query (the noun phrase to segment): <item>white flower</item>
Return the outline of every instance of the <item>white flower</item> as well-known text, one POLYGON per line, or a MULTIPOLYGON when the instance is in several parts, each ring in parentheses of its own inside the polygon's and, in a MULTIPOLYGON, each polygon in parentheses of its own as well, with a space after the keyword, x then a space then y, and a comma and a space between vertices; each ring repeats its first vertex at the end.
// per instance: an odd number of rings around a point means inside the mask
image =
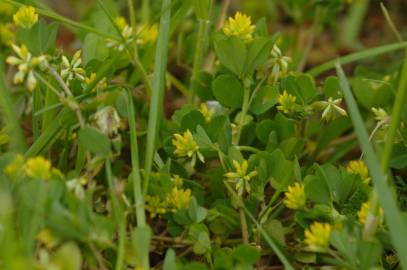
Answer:
POLYGON ((83 80, 85 79, 84 74, 85 76, 85 72, 81 65, 82 63, 81 52, 79 49, 74 55, 71 61, 69 61, 67 57, 63 55, 62 57, 61 70, 60 74, 63 79, 68 83, 73 79, 76 78, 83 80))
POLYGON ((109 136, 112 136, 118 133, 118 129, 120 128, 121 122, 120 118, 116 110, 111 106, 107 106, 102 109, 98 110, 94 115, 94 118, 96 122, 96 124, 100 131, 104 133, 109 136))

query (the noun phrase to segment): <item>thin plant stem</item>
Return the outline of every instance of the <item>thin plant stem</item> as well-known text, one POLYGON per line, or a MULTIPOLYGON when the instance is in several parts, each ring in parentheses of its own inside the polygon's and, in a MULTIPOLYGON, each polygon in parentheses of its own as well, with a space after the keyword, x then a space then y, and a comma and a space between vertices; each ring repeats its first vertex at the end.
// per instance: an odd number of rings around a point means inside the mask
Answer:
POLYGON ((136 125, 135 118, 133 99, 130 90, 127 93, 127 114, 130 131, 131 162, 132 166, 131 178, 133 187, 133 191, 137 222, 137 226, 145 226, 146 222, 144 204, 144 197, 142 191, 142 186, 140 173, 139 156, 136 125))
POLYGON ((48 70, 50 74, 54 77, 66 94, 69 100, 68 104, 70 104, 70 108, 74 111, 77 116, 81 128, 85 128, 85 121, 83 117, 78 103, 75 101, 74 96, 67 85, 59 75, 53 68, 48 66, 48 70))
POLYGON ((249 242, 249 236, 247 222, 244 210, 243 208, 239 208, 239 212, 240 218, 241 227, 242 239, 244 244, 248 244, 249 242))
POLYGON ((110 158, 108 156, 105 160, 105 171, 108 187, 112 209, 112 215, 116 223, 118 231, 118 235, 119 239, 117 251, 117 258, 115 268, 115 270, 122 270, 124 262, 124 247, 126 235, 125 227, 126 228, 125 222, 125 218, 122 211, 121 212, 120 206, 115 193, 114 188, 113 178, 110 158))
POLYGON ((238 145, 239 143, 244 124, 245 119, 249 108, 250 96, 250 88, 246 80, 245 79, 243 85, 244 83, 243 90, 244 91, 243 100, 242 109, 239 116, 238 122, 237 131, 235 139, 235 144, 238 145))
POLYGON ((160 21, 159 33, 156 50, 152 97, 150 107, 147 132, 147 137, 145 161, 145 165, 144 169, 145 177, 143 185, 143 190, 144 194, 147 192, 149 184, 149 180, 153 162, 159 123, 159 119, 162 114, 162 107, 164 94, 166 69, 167 65, 168 52, 170 25, 171 9, 167 9, 171 4, 171 0, 163 0, 162 5, 162 10, 165 10, 160 21))
POLYGON ((191 91, 190 100, 189 98, 190 103, 196 103, 196 89, 197 85, 198 75, 202 68, 203 56, 206 51, 210 25, 210 20, 209 20, 211 12, 212 6, 212 0, 210 0, 208 6, 207 18, 199 18, 199 22, 198 35, 195 50, 194 61, 191 79, 191 85, 190 87, 191 91))

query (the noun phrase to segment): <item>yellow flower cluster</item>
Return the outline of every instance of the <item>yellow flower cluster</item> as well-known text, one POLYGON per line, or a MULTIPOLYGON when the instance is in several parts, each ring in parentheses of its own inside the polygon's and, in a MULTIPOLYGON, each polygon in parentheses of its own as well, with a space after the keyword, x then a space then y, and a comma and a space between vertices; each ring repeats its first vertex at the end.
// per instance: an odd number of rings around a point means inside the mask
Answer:
POLYGON ((22 155, 17 155, 14 160, 7 165, 4 169, 4 172, 6 175, 13 176, 25 175, 32 178, 45 180, 49 180, 53 176, 62 176, 62 174, 57 168, 53 168, 50 161, 41 156, 30 158, 25 161, 22 155))
POLYGON ((315 223, 311 224, 309 228, 305 230, 304 235, 305 235, 305 239, 304 241, 305 243, 311 251, 320 252, 324 252, 328 250, 330 241, 330 237, 332 229, 331 225, 326 223, 314 222, 315 223))
POLYGON ((306 197, 304 189, 304 185, 301 183, 295 183, 295 184, 288 187, 288 191, 285 194, 284 204, 289 208, 295 210, 304 208, 306 203, 306 197))
POLYGON ((175 154, 180 157, 185 157, 192 158, 194 162, 196 158, 197 155, 201 162, 204 162, 204 158, 200 152, 199 151, 199 147, 197 143, 194 139, 191 132, 188 129, 183 135, 179 134, 174 134, 174 138, 171 143, 175 146, 174 154, 175 154))
MULTIPOLYGON (((368 218, 370 206, 370 202, 364 202, 361 207, 357 214, 359 222, 363 225, 365 225, 368 218)), ((377 217, 376 221, 380 224, 382 223, 384 215, 383 209, 381 208, 380 208, 378 217, 377 217)))
POLYGON ((146 195, 145 200, 145 206, 146 210, 150 213, 150 217, 153 218, 159 215, 164 214, 168 212, 175 212, 181 209, 185 209, 189 207, 190 202, 192 194, 190 189, 186 189, 182 188, 183 181, 181 177, 177 175, 171 178, 173 186, 170 192, 166 195, 164 199, 162 199, 157 195, 154 196, 146 195))
POLYGON ((368 184, 370 181, 369 172, 367 167, 364 161, 362 160, 353 160, 355 161, 350 161, 347 166, 347 171, 352 174, 359 175, 362 180, 364 184, 368 184))
POLYGON ((206 122, 210 122, 213 117, 215 113, 215 109, 213 108, 208 108, 208 105, 205 103, 201 103, 199 109, 199 110, 204 117, 206 121, 206 122))
POLYGON ((277 106, 277 108, 278 110, 283 112, 283 113, 287 114, 295 112, 296 108, 296 97, 292 95, 287 93, 288 92, 284 90, 283 94, 280 94, 278 98, 278 103, 281 104, 277 106))
POLYGON ((249 181, 254 177, 257 176, 257 171, 252 171, 248 173, 248 169, 249 165, 247 160, 243 160, 240 164, 238 161, 234 160, 232 162, 235 169, 235 172, 229 172, 225 174, 225 176, 230 183, 231 181, 234 185, 235 183, 235 188, 240 196, 241 195, 245 192, 250 193, 251 189, 249 181))
POLYGON ((15 24, 20 27, 29 29, 30 28, 35 24, 37 23, 38 19, 38 15, 36 12, 35 8, 31 6, 23 6, 14 14, 13 19, 15 24))
POLYGON ((141 45, 152 44, 157 40, 158 34, 158 27, 155 23, 154 25, 142 25, 138 27, 137 32, 137 41, 136 39, 137 44, 141 45))
POLYGON ((239 12, 237 12, 234 17, 229 17, 223 28, 223 33, 227 36, 235 36, 239 38, 245 42, 249 42, 253 40, 253 34, 255 30, 255 26, 252 24, 251 17, 246 15, 239 12))

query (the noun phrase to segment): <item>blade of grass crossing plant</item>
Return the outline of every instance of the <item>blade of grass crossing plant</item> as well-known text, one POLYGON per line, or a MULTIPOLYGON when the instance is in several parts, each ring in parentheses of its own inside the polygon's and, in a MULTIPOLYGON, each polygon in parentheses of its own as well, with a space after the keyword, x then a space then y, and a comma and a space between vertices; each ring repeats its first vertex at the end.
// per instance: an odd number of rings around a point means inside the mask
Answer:
POLYGON ((135 118, 133 99, 130 90, 127 93, 127 114, 130 132, 131 161, 132 167, 131 177, 133 188, 134 198, 136 213, 137 222, 138 226, 145 226, 146 222, 145 220, 144 199, 142 191, 141 176, 140 177, 139 154, 138 149, 137 134, 135 118))
MULTIPOLYGON (((356 53, 350 54, 339 59, 341 65, 347 64, 368 58, 398 50, 402 49, 407 48, 407 42, 398 42, 382 46, 364 50, 356 53)), ((337 63, 338 59, 334 59, 320 65, 308 71, 307 73, 313 76, 317 76, 327 71, 335 68, 335 64, 337 63)))
POLYGON ((160 21, 159 33, 156 50, 153 83, 152 99, 151 100, 148 124, 145 163, 145 178, 143 188, 143 192, 146 193, 148 187, 150 174, 152 169, 153 160, 155 149, 159 119, 162 114, 162 110, 164 91, 164 87, 167 63, 169 37, 170 25, 171 9, 167 9, 171 4, 171 0, 163 0, 161 9, 166 10, 163 14, 160 21))
POLYGON ((14 108, 11 96, 6 86, 5 82, 6 82, 4 74, 4 66, 0 64, 0 107, 2 112, 2 116, 4 121, 7 125, 11 141, 10 142, 10 150, 17 152, 23 152, 26 150, 26 146, 23 132, 21 128, 18 123, 18 119, 14 108))
POLYGON ((407 235, 405 231, 405 223, 404 223, 396 201, 390 188, 386 182, 378 160, 370 143, 368 134, 366 130, 355 100, 353 96, 348 82, 343 70, 339 63, 337 63, 336 68, 342 90, 348 106, 349 114, 352 120, 356 134, 364 154, 364 158, 371 174, 375 189, 377 193, 380 202, 384 210, 384 214, 387 225, 390 230, 390 236, 396 250, 403 269, 407 269, 407 235))
POLYGON ((287 258, 284 253, 283 253, 275 242, 267 233, 257 221, 251 213, 246 207, 243 202, 241 198, 230 185, 229 183, 225 182, 224 183, 225 185, 228 190, 234 198, 240 205, 244 210, 246 214, 250 219, 256 226, 259 231, 264 238, 264 239, 277 256, 282 264, 283 264, 286 270, 294 270, 293 266, 292 266, 287 258))

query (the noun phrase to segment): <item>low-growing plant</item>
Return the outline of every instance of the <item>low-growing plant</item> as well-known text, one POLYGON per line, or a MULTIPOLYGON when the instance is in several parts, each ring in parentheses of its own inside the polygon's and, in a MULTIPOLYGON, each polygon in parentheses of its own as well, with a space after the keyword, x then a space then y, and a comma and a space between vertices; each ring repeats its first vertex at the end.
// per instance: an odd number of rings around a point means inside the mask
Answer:
POLYGON ((77 21, 60 15, 41 2, 2 0, 0 4, 0 79, 0 104, 2 120, 0 135, 0 269, 12 270, 25 269, 165 269, 407 269, 407 234, 404 230, 406 205, 404 176, 407 165, 407 117, 405 106, 407 87, 407 62, 396 61, 397 65, 359 65, 348 79, 341 66, 407 47, 407 43, 400 42, 360 51, 311 68, 306 64, 316 37, 352 5, 351 1, 274 1, 297 25, 312 21, 310 38, 304 50, 291 47, 288 33, 270 32, 266 18, 256 20, 242 12, 227 14, 230 1, 217 2, 212 0, 112 1, 97 0, 84 3, 84 13, 77 21), (68 42, 62 39, 69 32, 74 34, 68 42), (328 70, 337 71, 329 76, 320 76, 328 70))

